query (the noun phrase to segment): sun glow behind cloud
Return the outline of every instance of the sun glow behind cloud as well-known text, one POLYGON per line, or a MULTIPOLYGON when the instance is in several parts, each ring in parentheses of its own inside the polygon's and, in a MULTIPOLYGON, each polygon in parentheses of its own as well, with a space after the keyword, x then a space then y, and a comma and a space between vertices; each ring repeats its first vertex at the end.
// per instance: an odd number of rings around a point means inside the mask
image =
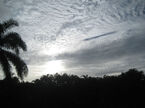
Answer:
MULTIPOLYGON (((56 39, 52 42, 48 43, 44 43, 41 50, 41 54, 49 55, 51 56, 55 56, 59 54, 61 54, 65 52, 71 52, 76 51, 84 46, 84 44, 82 40, 87 37, 85 34, 78 30, 74 28, 70 29, 61 31, 63 32, 58 33, 58 35, 56 39)), ((86 45, 85 43, 85 47, 86 49, 86 45)))
POLYGON ((65 68, 63 64, 63 61, 59 60, 52 60, 54 61, 50 61, 46 63, 45 64, 43 67, 44 71, 43 69, 42 72, 44 74, 52 74, 59 73, 66 70, 65 69, 65 68))

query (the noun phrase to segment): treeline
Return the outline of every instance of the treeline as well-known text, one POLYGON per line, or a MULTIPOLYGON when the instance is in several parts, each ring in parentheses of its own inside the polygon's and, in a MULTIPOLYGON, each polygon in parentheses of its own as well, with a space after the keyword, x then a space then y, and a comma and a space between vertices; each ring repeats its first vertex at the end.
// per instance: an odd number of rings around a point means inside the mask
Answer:
POLYGON ((145 107, 145 76, 143 72, 144 71, 139 71, 136 69, 130 69, 128 71, 117 76, 112 76, 96 77, 92 77, 85 75, 81 77, 75 75, 61 74, 63 75, 58 74, 52 75, 45 75, 40 78, 35 80, 31 82, 21 82, 21 84, 17 78, 13 78, 13 80, 9 81, 4 80, 0 82, 0 94, 1 102, 0 100, 1 105, 5 105, 5 106, 9 105, 17 107, 18 106, 19 107, 23 106, 27 107, 31 105, 34 107, 46 108, 50 107, 51 108, 55 106, 60 107, 64 106, 68 108, 71 107, 76 107, 81 106, 79 107, 87 106, 99 108, 141 108, 145 107))

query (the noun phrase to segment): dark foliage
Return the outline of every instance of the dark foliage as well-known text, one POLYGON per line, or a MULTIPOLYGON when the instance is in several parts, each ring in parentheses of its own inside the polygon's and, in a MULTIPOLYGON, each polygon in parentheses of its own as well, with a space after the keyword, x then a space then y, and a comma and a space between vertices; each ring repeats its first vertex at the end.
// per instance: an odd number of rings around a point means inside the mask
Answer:
POLYGON ((66 108, 72 107, 76 108, 77 107, 83 107, 87 106, 90 108, 94 107, 99 108, 141 108, 145 107, 145 76, 142 71, 139 71, 135 69, 130 69, 129 71, 117 76, 113 76, 95 77, 90 77, 86 75, 81 77, 79 77, 75 75, 69 75, 65 74, 61 75, 59 74, 51 75, 47 75, 43 76, 39 79, 35 80, 31 82, 21 82, 20 84, 19 79, 15 78, 10 82, 12 83, 5 81, 0 81, 0 98, 2 99, 1 104, 14 106, 17 107, 28 107, 32 105, 34 107, 46 108, 51 107, 49 108, 56 107, 68 107, 66 108))

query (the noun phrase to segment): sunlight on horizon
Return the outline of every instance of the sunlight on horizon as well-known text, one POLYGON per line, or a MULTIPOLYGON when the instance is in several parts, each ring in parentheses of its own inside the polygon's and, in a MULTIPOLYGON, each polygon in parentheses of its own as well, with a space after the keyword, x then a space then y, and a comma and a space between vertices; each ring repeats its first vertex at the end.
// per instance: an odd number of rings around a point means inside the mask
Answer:
POLYGON ((65 68, 62 61, 60 60, 55 60, 47 62, 44 66, 44 70, 41 72, 44 74, 52 74, 59 73, 65 70, 65 68))

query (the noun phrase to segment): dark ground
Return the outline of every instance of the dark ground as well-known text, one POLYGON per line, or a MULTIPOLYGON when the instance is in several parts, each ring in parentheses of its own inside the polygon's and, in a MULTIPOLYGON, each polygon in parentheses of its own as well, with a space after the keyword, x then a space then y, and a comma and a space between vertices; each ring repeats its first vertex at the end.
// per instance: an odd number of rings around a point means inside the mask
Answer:
POLYGON ((129 71, 118 76, 104 76, 103 78, 97 77, 91 77, 87 76, 79 77, 75 75, 66 75, 68 74, 58 75, 60 74, 42 76, 41 78, 36 80, 32 82, 22 82, 20 83, 17 78, 12 78, 14 79, 10 81, 2 80, 0 82, 0 96, 1 102, 0 100, 1 107, 3 104, 5 108, 8 106, 21 108, 22 107, 31 107, 29 106, 43 108, 64 107, 68 107, 66 108, 72 107, 76 108, 77 107, 84 107, 88 106, 88 108, 145 108, 145 76, 142 71, 139 71, 135 69, 130 69, 129 71))

